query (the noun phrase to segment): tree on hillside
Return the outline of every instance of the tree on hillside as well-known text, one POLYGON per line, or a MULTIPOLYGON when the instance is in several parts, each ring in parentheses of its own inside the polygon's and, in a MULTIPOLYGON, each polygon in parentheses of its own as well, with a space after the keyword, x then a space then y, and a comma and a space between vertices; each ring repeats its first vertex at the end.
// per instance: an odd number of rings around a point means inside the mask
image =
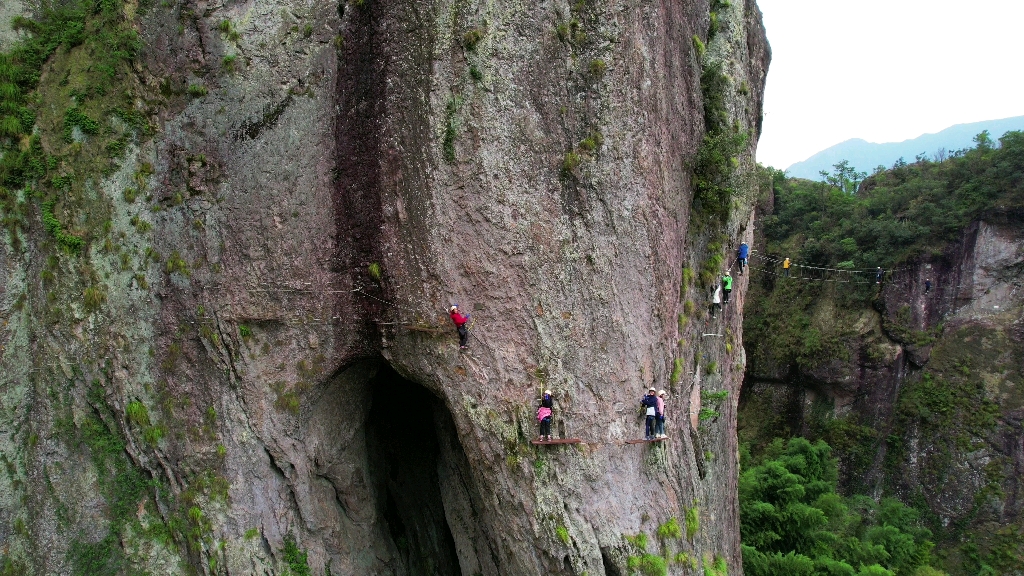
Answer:
POLYGON ((984 130, 976 136, 975 136, 973 140, 976 144, 976 148, 983 151, 990 150, 993 146, 993 142, 990 134, 988 130, 984 130))
POLYGON ((867 172, 859 172, 850 164, 848 160, 843 160, 838 163, 833 165, 834 170, 831 174, 823 170, 819 172, 823 182, 848 194, 852 194, 856 193, 859 183, 863 181, 867 176, 867 172))

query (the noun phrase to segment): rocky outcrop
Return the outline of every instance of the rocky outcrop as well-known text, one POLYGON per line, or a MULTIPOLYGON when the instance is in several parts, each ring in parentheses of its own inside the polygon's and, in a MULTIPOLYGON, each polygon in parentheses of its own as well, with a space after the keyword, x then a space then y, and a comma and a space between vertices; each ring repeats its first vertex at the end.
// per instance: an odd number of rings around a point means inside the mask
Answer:
MULTIPOLYGON (((992 553, 1001 537, 1010 551, 1021 544, 1014 537, 1022 521, 1020 497, 1024 430, 1021 426, 1021 360, 1024 356, 1024 334, 1020 329, 1024 305, 1020 292, 1024 241, 1015 212, 995 211, 965 230, 960 239, 889 273, 872 307, 851 312, 856 318, 843 338, 843 350, 818 363, 802 366, 765 362, 751 365, 741 403, 740 434, 753 441, 787 430, 792 434, 828 438, 840 459, 848 492, 895 496, 926 511, 929 524, 939 529, 936 537, 950 573, 969 573, 967 554, 992 553)), ((831 297, 823 296, 819 306, 827 308, 831 297)))
POLYGON ((734 308, 702 327, 704 286, 683 276, 750 235, 748 196, 738 197, 726 229, 693 223, 690 174, 703 131, 701 60, 722 62, 730 124, 748 134, 737 183, 752 171, 769 50, 755 2, 714 3, 714 39, 707 2, 558 2, 542 4, 361 0, 337 4, 166 2, 137 16, 144 54, 135 65, 137 104, 149 116, 156 135, 133 142, 115 171, 90 179, 91 212, 107 215, 80 256, 58 251, 35 214, 0 253, 3 364, 0 451, 8 470, 0 479, 0 542, 6 562, 29 573, 104 573, 140 569, 155 573, 280 574, 307 563, 313 574, 623 574, 647 552, 670 558, 671 573, 716 563, 740 574, 735 407, 744 367, 741 324, 744 281, 737 281, 734 308), (669 388, 669 443, 624 446, 642 432, 634 407, 647 385, 669 388), (535 398, 544 387, 556 393, 556 436, 583 438, 577 447, 533 447, 535 398), (470 349, 460 353, 444 308, 455 301, 472 314, 470 349), (701 413, 702 391, 717 393, 701 413))

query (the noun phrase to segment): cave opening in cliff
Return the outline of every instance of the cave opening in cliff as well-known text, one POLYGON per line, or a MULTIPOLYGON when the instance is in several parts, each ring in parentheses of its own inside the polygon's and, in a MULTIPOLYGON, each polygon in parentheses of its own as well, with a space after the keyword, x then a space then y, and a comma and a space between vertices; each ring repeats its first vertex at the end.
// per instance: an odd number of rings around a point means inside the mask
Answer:
POLYGON ((451 445, 459 443, 450 424, 451 417, 443 402, 423 387, 402 377, 385 362, 372 381, 372 403, 367 424, 367 448, 377 487, 378 508, 382 513, 390 535, 409 575, 462 575, 454 537, 446 515, 442 478, 446 458, 450 459, 451 445))

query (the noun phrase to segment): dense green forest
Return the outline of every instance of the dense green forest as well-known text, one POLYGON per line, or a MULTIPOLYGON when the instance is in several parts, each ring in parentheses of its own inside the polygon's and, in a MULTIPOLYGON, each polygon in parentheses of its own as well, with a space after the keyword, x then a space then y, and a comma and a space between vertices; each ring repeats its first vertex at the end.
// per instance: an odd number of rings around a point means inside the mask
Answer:
POLYGON ((744 566, 746 574, 899 575, 945 574, 937 568, 965 574, 1007 574, 1020 567, 1018 539, 1007 531, 1006 542, 980 552, 967 524, 945 526, 925 506, 920 484, 912 494, 900 483, 909 454, 902 440, 912 429, 929 440, 930 449, 920 455, 925 482, 941 486, 956 450, 976 444, 995 428, 999 410, 977 375, 983 364, 995 366, 996 359, 979 347, 964 344, 977 336, 967 328, 957 328, 942 341, 943 324, 919 332, 903 325, 904 317, 881 314, 881 325, 868 335, 864 323, 884 307, 874 269, 882 266, 888 283, 896 272, 927 258, 935 258, 973 222, 983 218, 1018 223, 1024 213, 1024 132, 1008 132, 996 142, 985 132, 975 137, 976 146, 935 160, 922 157, 868 175, 854 171, 844 162, 817 181, 787 178, 780 170, 764 169, 772 181, 773 201, 762 207, 760 239, 750 262, 753 276, 745 309, 744 341, 748 356, 748 378, 788 379, 788 375, 827 372, 861 362, 884 364, 893 340, 909 347, 934 346, 931 363, 903 386, 893 406, 893 429, 885 436, 874 423, 852 415, 829 416, 830 404, 810 408, 802 430, 790 430, 786 416, 764 410, 740 412, 741 467, 740 495, 744 566), (862 478, 883 448, 887 449, 881 487, 864 485, 862 478), (793 281, 782 280, 781 259, 789 257, 796 265, 793 281), (866 345, 866 357, 851 356, 866 345), (942 542, 948 549, 932 549, 942 542))
POLYGON ((868 177, 855 172, 845 163, 837 164, 832 174, 825 174, 820 182, 787 178, 779 171, 772 171, 775 187, 774 213, 762 222, 767 242, 766 251, 798 261, 850 269, 882 267, 890 268, 910 257, 956 238, 967 224, 989 209, 1010 210, 1024 208, 1024 132, 1008 132, 995 144, 986 132, 977 135, 975 148, 953 152, 950 157, 938 162, 920 156, 912 165, 901 161, 888 170, 880 170, 868 177))
POLYGON ((931 533, 920 524, 918 512, 893 499, 883 499, 880 504, 866 496, 843 497, 837 494, 837 462, 831 455, 831 448, 823 440, 812 443, 802 438, 793 438, 786 443, 777 438, 755 460, 746 449, 741 456, 742 471, 739 482, 744 570, 750 576, 802 575, 857 576, 882 576, 903 575, 928 576, 942 573, 930 567, 931 533))

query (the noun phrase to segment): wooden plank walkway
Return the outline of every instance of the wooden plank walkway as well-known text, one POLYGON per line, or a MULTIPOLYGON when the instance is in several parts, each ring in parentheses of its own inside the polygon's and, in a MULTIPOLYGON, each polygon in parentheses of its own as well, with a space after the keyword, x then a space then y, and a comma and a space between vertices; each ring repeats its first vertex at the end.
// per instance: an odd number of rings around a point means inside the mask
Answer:
POLYGON ((666 437, 664 438, 658 438, 649 440, 645 439, 641 439, 627 440, 624 442, 627 444, 635 444, 650 443, 666 441, 670 439, 666 437))
POLYGON ((549 445, 572 444, 578 444, 582 442, 582 440, 577 438, 572 438, 570 439, 556 439, 543 441, 539 440, 532 440, 530 444, 537 445, 549 445))

